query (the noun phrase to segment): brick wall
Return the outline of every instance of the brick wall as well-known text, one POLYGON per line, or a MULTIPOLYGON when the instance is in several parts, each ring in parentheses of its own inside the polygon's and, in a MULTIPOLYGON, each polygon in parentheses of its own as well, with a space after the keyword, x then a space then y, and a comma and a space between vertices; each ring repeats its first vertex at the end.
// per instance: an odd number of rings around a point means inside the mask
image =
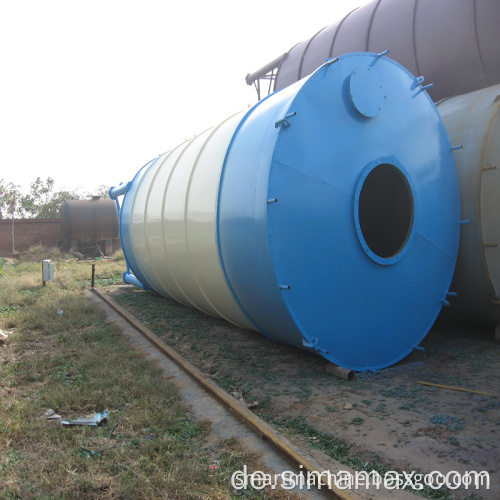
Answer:
MULTIPOLYGON (((53 218, 51 219, 14 219, 14 241, 16 254, 27 250, 32 246, 40 244, 47 247, 55 247, 61 239, 60 218, 53 218)), ((12 254, 13 245, 12 244, 12 219, 0 219, 0 256, 7 256, 12 254)))

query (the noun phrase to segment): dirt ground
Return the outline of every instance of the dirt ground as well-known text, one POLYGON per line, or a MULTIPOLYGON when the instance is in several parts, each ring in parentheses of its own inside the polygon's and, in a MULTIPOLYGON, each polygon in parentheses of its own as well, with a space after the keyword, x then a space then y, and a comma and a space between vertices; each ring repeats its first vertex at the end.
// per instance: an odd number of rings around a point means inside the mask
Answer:
MULTIPOLYGON (((329 436, 334 436, 346 444, 348 451, 347 460, 359 459, 368 464, 380 464, 388 470, 419 471, 423 473, 458 471, 489 471, 491 489, 478 492, 474 498, 500 498, 500 415, 499 406, 500 384, 500 345, 495 343, 493 330, 468 327, 438 320, 423 342, 424 351, 416 351, 398 364, 375 373, 358 373, 352 382, 343 381, 326 372, 326 361, 322 358, 296 348, 275 343, 256 333, 239 329, 222 320, 210 318, 151 293, 143 301, 145 292, 122 286, 115 289, 111 296, 146 324, 152 330, 236 397, 242 396, 255 412, 299 444, 327 453, 342 462, 346 455, 336 456, 339 446, 330 444, 329 436), (461 391, 420 384, 419 381, 468 389, 461 391)), ((471 493, 458 490, 455 494, 457 498, 466 498, 471 493)))

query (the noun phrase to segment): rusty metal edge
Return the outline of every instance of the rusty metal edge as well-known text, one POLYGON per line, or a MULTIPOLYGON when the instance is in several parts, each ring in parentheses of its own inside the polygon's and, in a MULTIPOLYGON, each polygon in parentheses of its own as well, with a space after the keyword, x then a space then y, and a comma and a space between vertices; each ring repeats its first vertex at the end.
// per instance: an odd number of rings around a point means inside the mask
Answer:
MULTIPOLYGON (((123 308, 95 288, 90 288, 94 293, 127 321, 198 383, 231 411, 235 417, 264 438, 285 458, 290 462, 308 472, 322 474, 319 465, 301 456, 291 443, 287 439, 275 432, 273 428, 241 404, 232 398, 213 381, 206 378, 200 370, 186 360, 173 349, 160 340, 149 330, 123 308)), ((354 500, 356 499, 334 486, 322 491, 326 491, 332 494, 334 498, 345 500, 354 500)))

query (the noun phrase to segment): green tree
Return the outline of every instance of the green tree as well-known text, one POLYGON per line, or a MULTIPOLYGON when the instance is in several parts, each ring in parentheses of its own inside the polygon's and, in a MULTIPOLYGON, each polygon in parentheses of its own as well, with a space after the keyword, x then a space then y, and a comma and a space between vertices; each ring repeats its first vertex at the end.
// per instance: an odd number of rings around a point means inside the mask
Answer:
POLYGON ((99 186, 96 191, 96 195, 101 196, 102 199, 106 199, 109 198, 109 189, 111 188, 103 184, 99 186))
MULTIPOLYGON (((91 194, 65 190, 54 191, 55 185, 55 180, 48 176, 44 182, 39 176, 30 186, 30 193, 23 196, 19 190, 20 186, 14 184, 0 179, 0 219, 5 218, 59 218, 61 208, 65 201, 79 199, 90 198, 91 194)), ((109 197, 109 187, 101 185, 94 191, 104 199, 109 197)))
POLYGON ((31 189, 30 194, 23 196, 21 200, 21 207, 24 214, 29 218, 55 218, 59 217, 61 208, 66 200, 80 199, 80 195, 74 191, 72 192, 65 190, 54 192, 54 180, 49 176, 45 182, 39 177, 35 181, 31 183, 31 189))
POLYGON ((0 219, 18 216, 22 216, 23 213, 21 204, 22 198, 21 194, 18 188, 21 187, 11 182, 6 182, 2 179, 0 179, 0 219))

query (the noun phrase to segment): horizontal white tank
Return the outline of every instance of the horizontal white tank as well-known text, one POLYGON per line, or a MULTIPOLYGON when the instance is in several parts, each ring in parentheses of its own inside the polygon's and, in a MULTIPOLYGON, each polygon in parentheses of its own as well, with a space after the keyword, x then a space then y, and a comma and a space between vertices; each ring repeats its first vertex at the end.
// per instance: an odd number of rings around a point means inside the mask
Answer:
POLYGON ((457 296, 450 300, 450 307, 443 309, 443 315, 452 319, 493 326, 497 325, 500 319, 500 123, 500 84, 491 87, 441 101, 437 106, 444 122, 452 143, 464 147, 455 152, 455 157, 460 187, 462 219, 470 222, 462 225, 459 250, 455 272, 450 290, 457 292, 457 296))
POLYGON ((236 128, 244 116, 243 112, 231 117, 216 127, 200 134, 195 138, 162 155, 149 166, 137 183, 133 200, 130 237, 134 253, 140 256, 140 275, 148 277, 142 280, 151 288, 187 306, 194 307, 210 315, 221 317, 243 328, 253 328, 234 299, 228 287, 220 266, 216 238, 217 197, 224 157, 236 128))
POLYGON ((248 329, 256 330, 272 339, 319 353, 334 364, 361 371, 382 368, 397 362, 418 347, 446 301, 458 250, 460 213, 458 183, 454 155, 446 130, 421 78, 417 78, 383 53, 353 53, 328 61, 312 75, 264 99, 245 113, 240 113, 147 164, 126 187, 111 190, 112 198, 125 193, 120 215, 121 242, 129 269, 125 281, 152 289, 175 300, 248 329))

